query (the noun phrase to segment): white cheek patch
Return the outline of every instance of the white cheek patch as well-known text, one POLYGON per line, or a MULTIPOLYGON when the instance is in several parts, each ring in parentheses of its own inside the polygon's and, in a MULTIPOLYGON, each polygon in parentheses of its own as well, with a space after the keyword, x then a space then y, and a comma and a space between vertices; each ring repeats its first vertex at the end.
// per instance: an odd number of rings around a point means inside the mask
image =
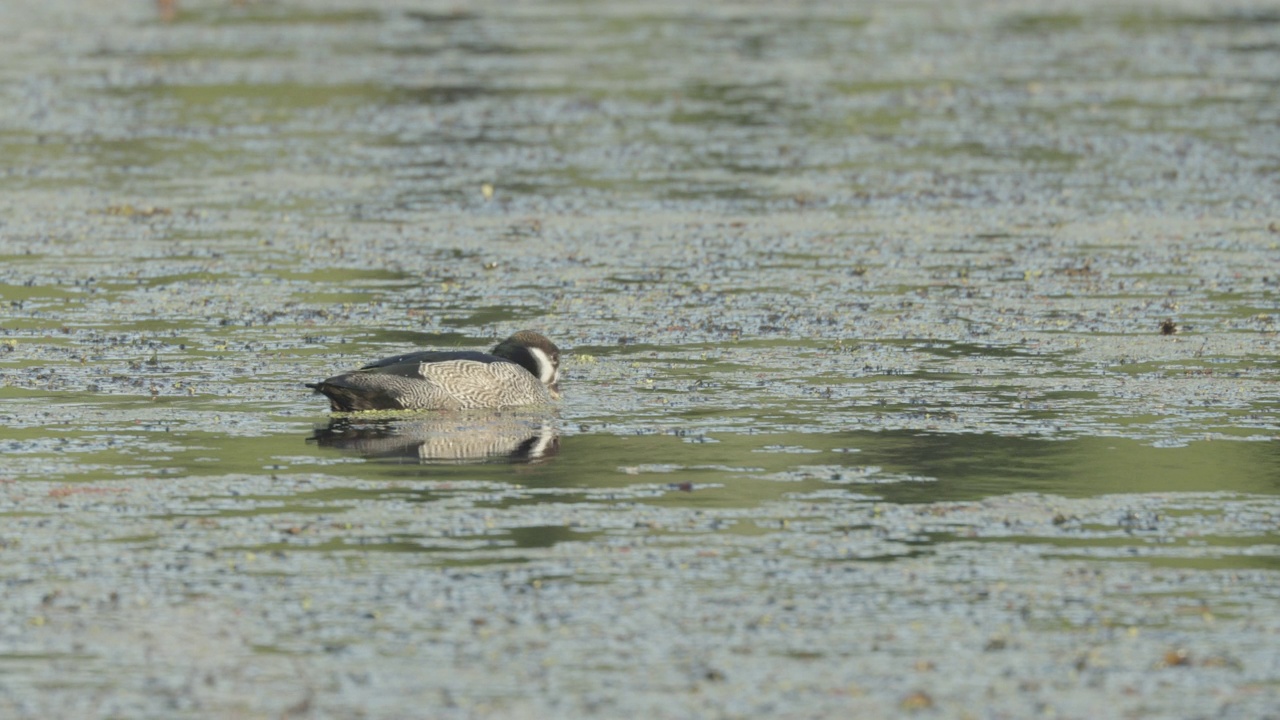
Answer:
POLYGON ((554 384, 558 378, 558 370, 545 352, 538 348, 532 347, 528 347, 529 351, 537 361, 540 381, 548 385, 554 384))

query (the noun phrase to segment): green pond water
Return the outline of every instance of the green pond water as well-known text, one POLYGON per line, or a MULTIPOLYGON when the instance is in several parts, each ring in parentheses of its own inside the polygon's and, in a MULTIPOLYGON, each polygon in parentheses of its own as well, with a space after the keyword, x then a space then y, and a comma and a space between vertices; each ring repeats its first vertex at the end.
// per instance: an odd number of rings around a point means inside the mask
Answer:
POLYGON ((983 3, 486 3, 180 0, 170 23, 150 4, 15 0, 0 10, 0 634, 0 717, 24 717, 1272 717, 1280 703, 1280 348, 1280 14, 1267 2, 983 3), (305 384, 414 347, 483 349, 523 327, 546 333, 563 349, 563 400, 554 407, 487 413, 334 418, 305 384))

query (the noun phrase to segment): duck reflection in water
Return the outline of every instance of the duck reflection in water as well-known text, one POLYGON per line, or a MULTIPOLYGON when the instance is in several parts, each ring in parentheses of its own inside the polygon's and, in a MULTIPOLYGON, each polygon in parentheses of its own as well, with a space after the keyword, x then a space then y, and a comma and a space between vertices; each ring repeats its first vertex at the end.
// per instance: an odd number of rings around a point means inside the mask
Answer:
POLYGON ((555 421, 544 414, 540 416, 457 412, 424 416, 365 418, 345 417, 332 419, 327 427, 317 429, 308 442, 387 462, 459 464, 470 463, 540 463, 552 460, 559 453, 559 435, 555 421))

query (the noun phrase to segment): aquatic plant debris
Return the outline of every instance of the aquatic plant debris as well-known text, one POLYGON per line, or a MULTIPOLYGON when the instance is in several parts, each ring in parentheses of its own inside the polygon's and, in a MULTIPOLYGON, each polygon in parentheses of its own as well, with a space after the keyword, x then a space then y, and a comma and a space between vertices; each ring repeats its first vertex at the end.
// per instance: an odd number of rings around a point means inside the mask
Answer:
POLYGON ((1276 169, 1280 28, 1268 3, 1150 2, 904 4, 470 3, 462 10, 411 2, 182 0, 165 20, 153 2, 16 1, 0 11, 0 525, 1 717, 495 717, 1270 717, 1280 705, 1278 566, 1280 198, 1276 169), (396 413, 337 418, 301 384, 417 347, 483 350, 520 328, 537 328, 565 351, 558 410, 484 418, 396 413))

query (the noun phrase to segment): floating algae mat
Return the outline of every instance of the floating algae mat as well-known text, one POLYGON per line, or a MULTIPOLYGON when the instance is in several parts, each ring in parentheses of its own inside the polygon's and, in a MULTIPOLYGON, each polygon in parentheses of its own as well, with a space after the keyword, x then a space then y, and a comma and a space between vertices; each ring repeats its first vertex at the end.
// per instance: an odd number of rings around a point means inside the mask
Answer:
POLYGON ((1270 4, 1246 1, 1220 9, 1189 2, 938 4, 475 3, 462 8, 413 2, 178 0, 167 23, 153 4, 52 0, 6 4, 0 29, 0 534, 0 717, 343 717, 1270 717, 1280 705, 1280 339, 1280 196, 1277 141, 1280 22, 1270 4), (542 331, 562 348, 562 401, 552 410, 338 416, 302 385, 411 348, 480 349, 524 327, 542 331))

